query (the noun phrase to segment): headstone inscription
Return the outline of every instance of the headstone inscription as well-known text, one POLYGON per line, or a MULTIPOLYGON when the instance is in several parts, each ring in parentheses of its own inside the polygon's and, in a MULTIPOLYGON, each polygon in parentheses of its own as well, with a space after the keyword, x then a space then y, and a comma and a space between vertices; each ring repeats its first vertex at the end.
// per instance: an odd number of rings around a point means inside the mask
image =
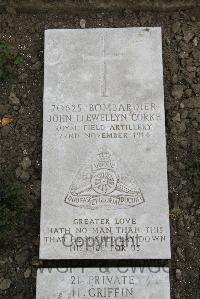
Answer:
POLYGON ((46 30, 45 35, 44 103, 43 137, 42 190, 40 259, 46 259, 107 259, 130 258, 137 259, 170 258, 170 248, 167 177, 164 109, 161 28, 116 28, 118 29, 54 30, 46 30))
POLYGON ((170 292, 168 268, 59 268, 57 269, 46 268, 42 269, 38 269, 37 276, 37 299, 61 299, 68 298, 72 299, 109 298, 128 299, 126 298, 135 299, 170 299, 170 292))

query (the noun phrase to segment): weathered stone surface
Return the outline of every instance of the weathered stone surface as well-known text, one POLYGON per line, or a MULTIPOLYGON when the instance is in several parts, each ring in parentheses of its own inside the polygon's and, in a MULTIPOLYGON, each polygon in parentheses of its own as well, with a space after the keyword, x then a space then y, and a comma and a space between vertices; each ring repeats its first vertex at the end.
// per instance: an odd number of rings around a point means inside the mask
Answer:
POLYGON ((26 279, 30 277, 31 275, 31 269, 29 268, 28 267, 24 273, 24 276, 26 279))
POLYGON ((182 274, 180 269, 176 269, 176 277, 179 281, 180 280, 182 279, 182 274))
POLYGON ((20 176, 20 177, 23 182, 27 182, 29 180, 30 176, 30 174, 26 171, 23 170, 20 176))
POLYGON ((49 268, 39 269, 37 273, 37 292, 36 290, 37 299, 50 298, 72 298, 76 299, 81 298, 113 298, 126 299, 124 298, 137 299, 151 299, 149 298, 158 299, 170 299, 170 292, 168 268, 161 268, 156 268, 75 268, 67 268, 53 269, 49 268))
POLYGON ((167 176, 165 140, 165 121, 164 117, 161 40, 161 28, 126 28, 119 29, 55 30, 47 30, 45 36, 45 70, 44 103, 42 199, 40 258, 48 259, 89 258, 93 259, 104 258, 170 258, 167 176))
POLYGON ((10 279, 6 279, 2 278, 4 279, 0 279, 0 290, 6 290, 10 287, 11 283, 11 280, 10 279))
POLYGON ((86 20, 85 19, 81 19, 80 22, 80 26, 83 30, 86 26, 86 20))
POLYGON ((180 99, 182 97, 183 93, 183 86, 181 85, 175 85, 172 90, 172 96, 178 99, 180 99))
POLYGON ((24 170, 28 169, 31 165, 31 161, 29 157, 24 157, 21 163, 21 165, 24 170))
POLYGON ((9 98, 9 99, 11 103, 11 104, 15 105, 19 105, 20 104, 20 100, 19 100, 14 92, 11 92, 9 98))

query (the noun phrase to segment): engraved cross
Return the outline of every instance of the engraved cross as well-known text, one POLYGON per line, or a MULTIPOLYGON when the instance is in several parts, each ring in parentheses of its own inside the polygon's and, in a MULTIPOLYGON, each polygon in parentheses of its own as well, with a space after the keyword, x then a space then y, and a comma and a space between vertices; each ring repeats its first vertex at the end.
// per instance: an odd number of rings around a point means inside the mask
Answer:
POLYGON ((122 54, 117 54, 117 53, 111 56, 112 55, 106 55, 105 37, 103 36, 102 35, 101 41, 102 43, 101 56, 86 55, 85 57, 83 54, 83 59, 92 61, 91 60, 102 63, 101 64, 100 84, 101 96, 102 97, 106 97, 110 96, 107 94, 107 61, 109 61, 126 59, 128 58, 124 58, 122 54))

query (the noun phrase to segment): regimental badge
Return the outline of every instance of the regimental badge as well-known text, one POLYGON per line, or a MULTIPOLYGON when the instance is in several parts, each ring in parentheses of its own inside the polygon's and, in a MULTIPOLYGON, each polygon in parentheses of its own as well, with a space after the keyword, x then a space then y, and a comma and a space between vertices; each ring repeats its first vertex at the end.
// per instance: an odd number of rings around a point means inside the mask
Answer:
POLYGON ((104 147, 92 157, 89 157, 78 172, 70 187, 69 191, 65 199, 65 203, 73 206, 90 209, 95 209, 104 206, 114 209, 125 208, 129 208, 140 204, 144 202, 144 197, 134 178, 125 173, 126 166, 121 164, 120 159, 117 159, 111 151, 104 147))

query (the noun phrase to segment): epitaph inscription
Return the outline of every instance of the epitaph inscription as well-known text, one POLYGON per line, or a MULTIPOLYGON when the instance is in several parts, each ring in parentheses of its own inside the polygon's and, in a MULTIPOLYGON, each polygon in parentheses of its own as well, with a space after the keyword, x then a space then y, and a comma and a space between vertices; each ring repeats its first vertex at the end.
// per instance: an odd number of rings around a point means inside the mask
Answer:
POLYGON ((166 155, 164 106, 162 72, 161 28, 116 28, 118 29, 56 30, 46 30, 45 35, 44 102, 43 135, 43 155, 40 257, 46 259, 60 259, 79 258, 83 259, 132 258, 138 259, 151 258, 170 258, 170 247, 166 155))
POLYGON ((64 268, 50 269, 52 268, 39 269, 37 273, 37 294, 36 299, 77 299, 81 298, 92 299, 104 298, 133 299, 170 299, 169 272, 168 268, 110 268, 64 268))

